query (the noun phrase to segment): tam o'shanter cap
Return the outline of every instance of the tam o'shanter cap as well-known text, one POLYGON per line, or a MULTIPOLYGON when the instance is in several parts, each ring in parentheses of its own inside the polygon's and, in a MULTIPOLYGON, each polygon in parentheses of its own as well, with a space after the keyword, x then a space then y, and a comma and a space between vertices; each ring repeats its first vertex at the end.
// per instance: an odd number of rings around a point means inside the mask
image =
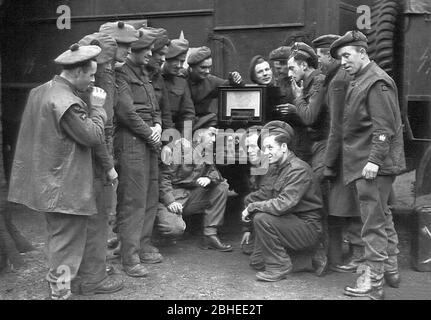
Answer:
POLYGON ((132 43, 138 40, 138 36, 139 34, 137 30, 132 26, 123 22, 122 20, 117 22, 108 22, 100 26, 99 32, 104 33, 109 35, 113 38, 118 42, 123 43, 132 43))
POLYGON ((171 40, 169 45, 168 47, 168 51, 166 55, 166 59, 171 59, 176 57, 182 54, 186 54, 189 48, 189 44, 188 40, 184 39, 174 39, 172 40, 171 40))
POLYGON ((204 46, 202 46, 202 47, 190 49, 190 53, 188 58, 187 61, 188 65, 195 65, 211 57, 211 51, 208 47, 204 46))
POLYGON ((76 43, 71 45, 69 49, 58 56, 54 61, 56 63, 62 65, 71 65, 86 61, 94 58, 98 56, 102 50, 99 46, 95 45, 81 46, 76 43))
POLYGON ((148 48, 156 41, 158 35, 158 31, 157 30, 153 28, 144 27, 139 29, 138 28, 139 35, 139 39, 131 44, 131 49, 134 51, 138 51, 143 49, 148 48))
POLYGON ((117 43, 114 38, 106 34, 98 32, 92 34, 87 35, 78 42, 79 45, 84 46, 91 45, 95 45, 100 46, 101 50, 100 54, 96 58, 97 64, 101 64, 114 60, 117 48, 117 43))
POLYGON ((295 42, 291 49, 292 50, 292 54, 300 54, 306 57, 311 58, 315 60, 319 59, 318 58, 313 48, 303 42, 295 42))
POLYGON ((291 47, 286 46, 282 46, 278 48, 277 48, 270 52, 269 56, 269 60, 288 60, 291 53, 291 47))
POLYGON ((338 39, 339 40, 334 41, 330 47, 330 52, 332 57, 337 59, 337 53, 338 49, 339 49, 346 46, 361 46, 367 49, 368 47, 368 40, 366 36, 361 32, 356 30, 352 30, 354 31, 349 31, 344 35, 338 39))
POLYGON ((316 38, 312 41, 313 46, 316 48, 329 48, 334 41, 335 41, 342 37, 339 35, 329 34, 325 34, 327 35, 322 35, 316 38))
POLYGON ((263 130, 268 130, 270 135, 271 134, 276 133, 286 135, 288 136, 290 141, 291 141, 294 135, 294 131, 292 127, 284 121, 276 120, 275 121, 271 121, 265 125, 262 129, 263 130))
POLYGON ((168 34, 166 29, 162 28, 153 28, 155 33, 156 33, 156 39, 154 43, 154 48, 151 50, 155 52, 156 52, 164 48, 164 47, 169 45, 170 41, 168 37, 168 34))

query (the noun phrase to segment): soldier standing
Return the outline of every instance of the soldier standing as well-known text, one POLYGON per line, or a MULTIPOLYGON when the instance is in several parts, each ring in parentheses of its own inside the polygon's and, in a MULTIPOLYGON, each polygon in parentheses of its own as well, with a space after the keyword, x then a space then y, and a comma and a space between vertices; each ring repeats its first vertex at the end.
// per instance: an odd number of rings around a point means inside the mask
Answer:
POLYGON ((150 244, 154 220, 157 212, 158 196, 158 151, 160 147, 162 124, 160 112, 153 88, 148 79, 142 72, 142 67, 148 63, 151 56, 151 50, 156 39, 156 35, 149 30, 139 29, 140 36, 138 41, 132 44, 131 53, 122 67, 117 70, 118 102, 115 108, 115 113, 118 124, 114 140, 114 148, 118 163, 119 182, 118 191, 118 223, 121 246, 120 254, 124 270, 130 277, 142 277, 147 275, 148 271, 142 263, 156 263, 162 261, 162 257, 157 248, 150 244))
POLYGON ((400 281, 397 259, 399 251, 397 247, 398 239, 394 225, 391 211, 388 205, 388 198, 396 175, 405 169, 402 126, 396 86, 394 81, 374 62, 370 60, 367 54, 367 37, 359 31, 350 31, 332 44, 330 48, 331 55, 341 60, 342 67, 353 77, 346 94, 345 108, 342 121, 343 174, 344 184, 354 184, 355 195, 360 205, 362 224, 361 236, 365 245, 364 262, 357 270, 362 272, 354 285, 345 287, 344 294, 351 296, 364 296, 374 299, 384 299, 383 278, 392 286, 398 286, 400 281))
POLYGON ((23 204, 34 210, 44 212, 47 223, 48 239, 47 246, 49 270, 46 278, 49 284, 51 299, 68 299, 71 294, 71 283, 79 274, 87 285, 87 293, 111 293, 122 289, 123 285, 107 275, 104 260, 106 256, 105 244, 97 240, 97 232, 107 226, 102 225, 97 213, 94 188, 92 157, 91 148, 104 143, 104 124, 107 118, 103 106, 107 94, 102 89, 95 87, 91 93, 89 107, 76 93, 85 92, 94 79, 97 68, 96 57, 102 50, 97 46, 80 46, 76 43, 54 60, 63 67, 63 71, 48 82, 31 90, 22 119, 12 170, 8 200, 23 204))
POLYGON ((185 78, 180 72, 183 68, 183 65, 185 61, 187 52, 189 48, 189 42, 185 39, 173 39, 169 44, 166 56, 166 61, 163 67, 163 75, 168 92, 171 107, 172 119, 177 130, 183 132, 185 121, 193 121, 195 118, 195 110, 187 80, 185 78))

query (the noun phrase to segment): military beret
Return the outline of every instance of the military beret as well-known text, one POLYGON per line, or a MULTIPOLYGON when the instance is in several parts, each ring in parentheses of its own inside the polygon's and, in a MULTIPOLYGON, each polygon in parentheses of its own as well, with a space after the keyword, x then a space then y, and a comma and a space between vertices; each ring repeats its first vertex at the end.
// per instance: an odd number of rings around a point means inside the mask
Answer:
POLYGON ((352 30, 354 31, 349 31, 344 35, 337 40, 333 42, 331 46, 330 45, 330 50, 331 56, 337 59, 338 59, 337 54, 338 49, 347 46, 361 46, 367 49, 368 47, 368 43, 367 45, 368 40, 366 36, 361 32, 356 30, 352 30))
POLYGON ((291 48, 287 46, 282 46, 278 48, 277 48, 270 52, 269 56, 269 60, 288 60, 291 53, 291 48))
POLYGON ((182 54, 186 54, 189 48, 189 44, 188 40, 184 39, 172 39, 168 47, 168 51, 166 55, 166 59, 171 59, 177 57, 182 54))
POLYGON ((195 65, 211 57, 211 51, 208 47, 204 46, 196 48, 194 48, 190 49, 189 56, 187 60, 188 65, 195 65))
POLYGON ((162 50, 164 47, 169 45, 170 41, 168 37, 168 34, 166 29, 162 28, 152 28, 156 34, 156 39, 154 43, 154 47, 151 51, 156 52, 162 50))
POLYGON ((262 130, 268 130, 270 135, 276 133, 276 134, 280 134, 288 136, 289 140, 291 141, 294 136, 294 131, 292 127, 284 121, 276 120, 275 121, 271 121, 265 125, 263 126, 262 130))
POLYGON ((101 32, 97 32, 92 34, 87 35, 77 43, 82 46, 87 45, 97 45, 102 49, 100 54, 97 56, 96 60, 98 64, 102 64, 114 59, 116 52, 118 46, 116 42, 112 37, 107 34, 99 33, 101 32))
POLYGON ((100 53, 102 49, 96 45, 81 46, 76 43, 70 46, 69 50, 65 51, 54 60, 55 63, 62 65, 71 65, 86 61, 95 58, 100 53))
POLYGON ((329 48, 333 42, 341 37, 340 35, 328 34, 324 35, 322 35, 313 40, 312 43, 315 48, 329 48))
POLYGON ((108 22, 100 26, 99 32, 104 33, 109 35, 113 38, 118 42, 123 43, 132 43, 138 40, 139 33, 134 27, 121 21, 116 22, 108 22))
POLYGON ((149 48, 156 40, 158 33, 154 28, 143 27, 143 28, 138 29, 139 33, 139 37, 138 41, 133 42, 131 46, 132 51, 138 51, 147 48, 149 48))
POLYGON ((292 54, 300 54, 308 58, 312 58, 313 60, 317 60, 318 58, 313 48, 303 42, 295 42, 291 49, 292 50, 292 54))

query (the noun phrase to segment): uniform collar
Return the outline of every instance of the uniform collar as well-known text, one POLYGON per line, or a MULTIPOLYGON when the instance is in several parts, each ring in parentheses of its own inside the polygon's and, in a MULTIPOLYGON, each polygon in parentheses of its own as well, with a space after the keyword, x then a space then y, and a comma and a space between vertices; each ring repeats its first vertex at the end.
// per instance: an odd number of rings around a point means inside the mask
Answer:
POLYGON ((125 64, 133 71, 133 72, 137 78, 141 78, 143 76, 142 67, 142 66, 136 64, 131 60, 128 57, 125 64))
POLYGON ((375 63, 374 61, 369 61, 371 62, 367 64, 369 65, 367 65, 354 76, 355 80, 356 79, 360 77, 368 71, 375 63))
MULTIPOLYGON (((58 82, 64 84, 70 88, 74 93, 76 95, 78 95, 80 93, 74 85, 69 81, 65 78, 59 75, 55 75, 53 79, 54 82, 58 82)), ((81 93, 82 95, 82 92, 81 93)))
POLYGON ((289 153, 284 161, 280 162, 282 163, 275 164, 274 169, 278 171, 278 172, 280 171, 285 167, 290 164, 291 161, 295 158, 295 154, 291 151, 289 149, 289 153))
POLYGON ((305 89, 309 87, 314 77, 315 77, 320 74, 321 74, 321 71, 317 69, 313 71, 304 81, 303 88, 305 89))

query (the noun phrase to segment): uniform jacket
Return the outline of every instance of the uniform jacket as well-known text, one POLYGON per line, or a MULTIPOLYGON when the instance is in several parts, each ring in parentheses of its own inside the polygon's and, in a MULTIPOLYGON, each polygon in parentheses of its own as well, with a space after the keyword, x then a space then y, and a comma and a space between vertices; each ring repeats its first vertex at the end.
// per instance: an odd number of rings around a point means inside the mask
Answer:
POLYGON ((251 193, 245 199, 245 203, 250 213, 262 212, 278 216, 289 214, 295 214, 299 217, 307 221, 320 221, 321 217, 319 212, 322 207, 322 201, 319 187, 313 176, 312 170, 308 164, 301 160, 291 153, 284 162, 268 170, 269 177, 265 177, 266 183, 261 186, 259 190, 251 193))
POLYGON ((34 210, 79 215, 89 215, 97 213, 93 187, 93 172, 91 148, 104 142, 103 130, 106 119, 106 114, 103 108, 88 108, 82 99, 78 97, 70 83, 60 76, 55 76, 51 81, 31 90, 22 118, 11 175, 8 200, 23 204, 34 210), (78 130, 73 129, 76 124, 78 130))
POLYGON ((144 140, 150 137, 152 133, 151 127, 157 123, 162 125, 161 114, 153 88, 147 77, 142 72, 141 67, 134 64, 131 60, 127 59, 126 63, 117 70, 118 99, 115 108, 115 112, 117 123, 116 130, 119 134, 125 130, 131 134, 144 140))
POLYGON ((188 120, 193 121, 195 118, 195 109, 191 95, 189 86, 186 79, 181 76, 175 76, 164 74, 165 83, 167 88, 171 108, 172 118, 176 128, 181 131, 183 130, 184 122, 188 120))
POLYGON ((378 175, 397 175, 405 169, 405 164, 402 126, 398 98, 397 88, 392 78, 387 75, 376 63, 370 62, 365 68, 358 73, 350 83, 346 95, 346 101, 343 119, 343 171, 345 185, 361 177, 362 171, 367 162, 371 162, 379 166, 378 175))
POLYGON ((352 77, 339 65, 335 69, 331 70, 329 75, 327 77, 332 78, 324 80, 327 82, 327 102, 330 112, 331 125, 325 155, 325 166, 329 168, 334 176, 338 168, 342 150, 342 123, 345 101, 346 92, 352 77), (332 77, 331 73, 336 73, 332 77))
POLYGON ((151 77, 151 82, 154 89, 155 95, 157 99, 161 113, 162 123, 162 128, 165 129, 173 128, 174 126, 172 115, 172 104, 169 98, 168 90, 167 89, 166 84, 162 76, 161 72, 155 72, 151 77))

